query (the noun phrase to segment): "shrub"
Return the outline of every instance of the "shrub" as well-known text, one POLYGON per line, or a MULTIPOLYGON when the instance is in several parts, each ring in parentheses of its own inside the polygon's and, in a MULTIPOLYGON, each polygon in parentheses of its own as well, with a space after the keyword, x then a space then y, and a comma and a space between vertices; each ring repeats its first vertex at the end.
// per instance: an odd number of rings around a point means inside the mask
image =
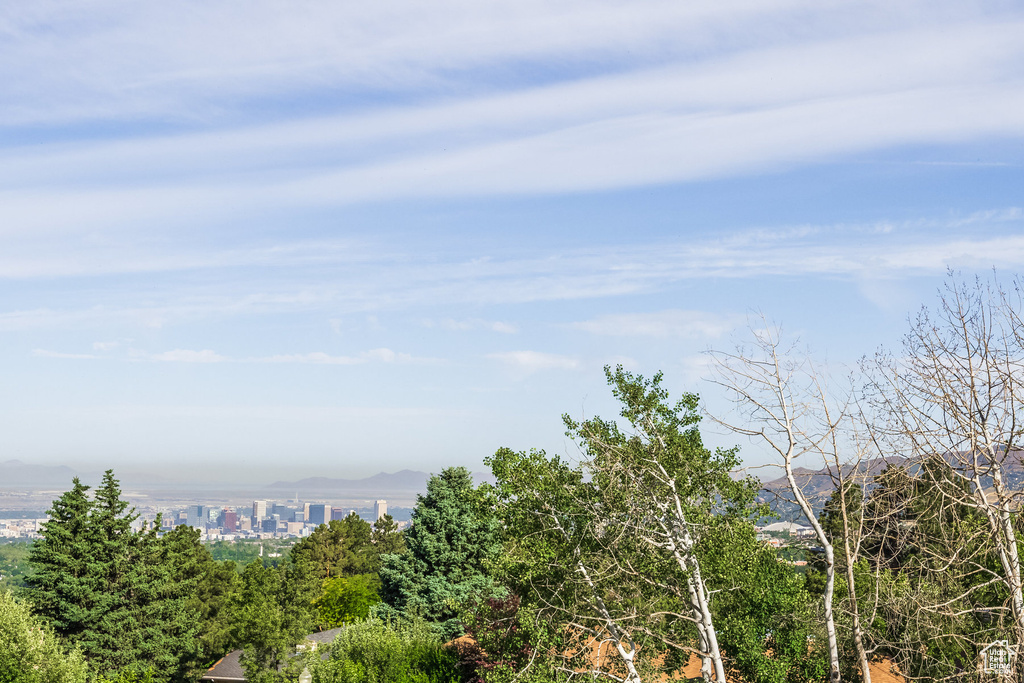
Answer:
POLYGON ((57 636, 37 618, 32 616, 28 606, 16 600, 8 592, 0 591, 0 683, 84 683, 86 679, 86 666, 78 650, 66 651, 57 636))
POLYGON ((332 645, 328 659, 321 660, 318 653, 310 658, 309 666, 315 683, 454 683, 458 680, 455 654, 443 645, 437 635, 426 625, 421 622, 409 624, 392 624, 376 618, 370 618, 346 627, 332 645))

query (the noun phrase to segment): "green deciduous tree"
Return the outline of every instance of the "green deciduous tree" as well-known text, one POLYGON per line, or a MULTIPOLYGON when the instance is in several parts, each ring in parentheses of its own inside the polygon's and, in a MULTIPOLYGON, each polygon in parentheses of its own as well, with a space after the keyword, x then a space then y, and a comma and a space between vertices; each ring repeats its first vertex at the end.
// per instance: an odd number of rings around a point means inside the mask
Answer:
POLYGON ((329 657, 321 660, 319 652, 310 658, 309 667, 314 683, 454 683, 458 680, 455 653, 443 646, 436 632, 421 622, 390 624, 375 617, 346 627, 330 647, 329 657))
POLYGON ((732 480, 729 472, 738 462, 735 450, 712 453, 703 447, 697 427, 697 397, 690 394, 670 405, 659 374, 648 380, 619 369, 605 369, 614 395, 620 400, 629 431, 597 417, 580 423, 565 417, 568 432, 580 445, 584 457, 575 468, 541 452, 517 453, 502 448, 489 461, 496 477, 502 515, 508 529, 503 576, 548 618, 590 642, 607 642, 619 661, 595 660, 588 651, 569 668, 587 667, 594 674, 634 681, 694 652, 703 658, 703 677, 724 680, 725 668, 715 622, 711 579, 702 567, 701 544, 725 540, 731 525, 748 524, 757 485, 753 480, 732 480))
POLYGON ((371 539, 377 556, 377 563, 373 570, 379 570, 380 556, 391 554, 402 554, 406 549, 404 535, 399 531, 397 523, 390 514, 386 514, 374 522, 371 539))
POLYGON ((18 541, 0 543, 0 589, 7 587, 22 588, 26 587, 25 577, 29 570, 28 560, 30 548, 30 543, 18 541))
POLYGON ((331 628, 366 618, 372 606, 380 601, 379 592, 379 577, 375 574, 364 574, 348 577, 336 577, 325 581, 320 595, 314 603, 321 625, 331 628))
POLYGON ((294 545, 289 555, 295 564, 303 566, 319 581, 339 576, 351 576, 376 571, 378 554, 372 542, 373 527, 353 512, 342 520, 333 520, 316 528, 311 534, 294 545))
POLYGON ((829 672, 829 659, 825 635, 816 596, 806 591, 803 579, 788 562, 781 562, 774 549, 756 540, 754 531, 749 524, 737 523, 722 530, 718 536, 705 538, 699 551, 707 571, 710 587, 717 593, 713 604, 715 621, 729 663, 739 674, 741 680, 751 683, 802 683, 827 680, 829 672))
POLYGON ((0 683, 85 683, 87 676, 87 666, 78 650, 68 650, 60 640, 41 619, 32 615, 29 606, 17 600, 8 592, 0 591, 0 683))
POLYGON ((486 487, 475 488, 468 470, 462 467, 447 468, 428 481, 426 495, 420 495, 413 513, 413 527, 404 534, 408 552, 383 556, 380 574, 382 584, 381 595, 385 604, 399 613, 421 617, 434 624, 447 637, 462 634, 457 614, 463 604, 491 595, 496 588, 488 572, 488 564, 500 552, 499 527, 494 513, 492 497, 486 487))
POLYGON ((454 643, 460 659, 459 666, 466 683, 549 683, 569 680, 572 676, 560 667, 560 658, 555 654, 562 651, 565 639, 561 630, 552 631, 549 624, 534 611, 523 607, 520 596, 511 593, 502 598, 494 597, 466 607, 461 616, 468 637, 454 643))
POLYGON ((285 563, 278 567, 266 567, 259 561, 253 561, 243 569, 239 590, 233 594, 229 610, 234 626, 233 641, 244 649, 241 661, 249 681, 285 681, 289 672, 278 673, 278 668, 293 663, 291 658, 297 644, 314 628, 315 618, 312 606, 313 590, 307 575, 293 564, 285 563))

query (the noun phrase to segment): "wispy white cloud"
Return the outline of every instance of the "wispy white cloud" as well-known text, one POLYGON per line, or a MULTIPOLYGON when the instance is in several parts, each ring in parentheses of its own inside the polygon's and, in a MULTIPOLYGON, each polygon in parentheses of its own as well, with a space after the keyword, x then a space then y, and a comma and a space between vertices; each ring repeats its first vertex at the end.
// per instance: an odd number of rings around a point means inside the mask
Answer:
POLYGON ((700 311, 691 311, 675 309, 648 313, 612 314, 600 316, 592 320, 572 323, 572 327, 594 334, 609 336, 632 336, 666 338, 705 339, 717 338, 733 329, 744 321, 743 316, 730 316, 700 311))
MULTIPOLYGON (((586 64, 618 44, 616 68, 581 70, 546 83, 526 83, 502 90, 430 86, 444 97, 420 95, 399 106, 269 123, 234 118, 173 133, 9 148, 0 172, 0 223, 5 234, 37 234, 54 231, 100 234, 169 232, 193 224, 243 220, 262 211, 408 198, 578 192, 721 177, 818 162, 868 150, 925 143, 943 144, 1024 134, 1024 102, 1022 16, 957 10, 951 2, 939 13, 928 3, 909 3, 907 11, 895 14, 877 5, 854 5, 787 2, 764 8, 750 2, 723 2, 713 10, 681 9, 659 0, 626 7, 617 3, 570 3, 557 10, 530 4, 539 14, 527 21, 519 6, 469 13, 461 2, 444 6, 424 24, 404 24, 409 42, 387 43, 395 54, 373 47, 375 76, 391 66, 396 88, 433 53, 423 48, 453 29, 431 34, 427 28, 447 13, 457 32, 501 28, 503 47, 488 57, 490 42, 460 41, 455 55, 443 48, 429 68, 452 74, 464 65, 468 73, 491 59, 544 58, 567 49, 586 64), (673 48, 709 26, 719 27, 716 46, 673 48), (565 24, 579 29, 581 36, 561 36, 565 24), (624 57, 637 50, 649 56, 632 62, 624 57)), ((131 88, 114 88, 111 82, 61 90, 52 83, 40 111, 54 111, 52 96, 111 99, 111 93, 165 92, 168 84, 187 84, 175 92, 189 111, 197 109, 195 83, 219 93, 230 82, 248 92, 244 74, 276 84, 277 77, 294 79, 310 62, 293 55, 270 67, 262 47, 283 46, 280 22, 295 22, 260 4, 239 30, 275 33, 263 43, 242 39, 242 62, 234 67, 213 59, 201 69, 181 43, 164 43, 175 28, 204 39, 209 27, 176 20, 154 37, 165 49, 146 54, 193 64, 168 67, 169 75, 149 81, 138 74, 131 88)), ((50 8, 29 21, 11 12, 5 67, 20 74, 4 80, 34 88, 41 75, 21 76, 25 68, 44 69, 19 52, 37 38, 25 25, 54 23, 74 33, 50 8)), ((98 9, 104 19, 87 25, 96 30, 109 22, 117 39, 105 44, 92 36, 75 36, 93 45, 110 45, 106 58, 131 71, 124 49, 129 26, 154 31, 145 12, 122 18, 98 9)), ((333 54, 330 67, 313 67, 309 82, 318 94, 345 60, 333 54)), ((386 33, 394 17, 368 10, 357 18, 386 33)), ((319 6, 310 15, 325 11, 338 30, 351 17, 319 6)), ((87 80, 96 73, 78 66, 42 74, 74 73, 87 80)), ((140 72, 152 73, 152 56, 139 61, 140 72)), ((0 272, 18 270, 14 262, 0 265, 0 272)), ((172 104, 152 103, 156 115, 172 104)), ((309 55, 305 39, 293 49, 309 55)), ((216 48, 217 59, 236 51, 216 48)))
POLYGON ((519 330, 518 326, 507 322, 486 320, 477 318, 455 320, 451 318, 445 318, 440 320, 426 319, 422 323, 427 327, 438 327, 445 330, 463 332, 461 331, 484 330, 505 334, 516 334, 519 330))
MULTIPOLYGON (((217 276, 195 283, 191 277, 167 277, 139 292, 115 283, 102 305, 76 305, 73 293, 65 297, 64 308, 41 307, 0 312, 0 332, 45 329, 107 329, 110 325, 149 330, 214 317, 256 316, 301 311, 359 321, 359 329, 374 328, 375 311, 413 311, 423 306, 520 304, 547 301, 570 301, 662 292, 684 281, 714 277, 736 280, 772 277, 828 276, 860 281, 883 281, 921 275, 940 275, 948 268, 998 267, 1010 272, 1024 268, 1024 212, 1018 206, 936 218, 743 231, 682 241, 639 242, 553 251, 509 252, 483 262, 446 257, 443 243, 435 251, 402 252, 392 247, 336 248, 318 241, 324 260, 311 268, 299 244, 279 251, 300 255, 268 269, 260 256, 251 263, 262 275, 254 282, 249 268, 210 268, 217 276)), ((599 334, 696 335, 714 336, 731 323, 728 316, 669 311, 624 317, 605 316, 575 323, 577 328, 599 334)), ((431 318, 431 324, 453 330, 478 329, 510 334, 519 328, 507 321, 479 318, 431 318)))
POLYGON ((487 358, 495 360, 525 374, 531 374, 535 372, 546 370, 575 370, 580 368, 582 364, 578 358, 570 356, 534 351, 512 351, 487 354, 487 358))
POLYGON ((161 362, 188 363, 219 363, 231 360, 209 349, 199 350, 176 349, 174 350, 152 354, 137 352, 130 354, 136 358, 161 362))
POLYGON ((38 357, 62 359, 97 359, 100 357, 93 354, 71 353, 59 352, 42 349, 34 349, 31 355, 38 357))
MULTIPOLYGON (((905 13, 893 13, 881 3, 859 2, 852 18, 849 2, 823 5, 802 0, 783 0, 768 6, 748 0, 721 0, 715 3, 679 3, 668 0, 642 0, 626 4, 609 0, 573 0, 558 3, 506 0, 479 5, 443 0, 422 8, 398 1, 356 5, 311 1, 302 12, 284 11, 272 2, 222 3, 185 2, 174 6, 128 6, 121 2, 81 2, 71 11, 64 3, 41 1, 0 14, 0 27, 5 35, 0 62, 6 97, 14 106, 5 107, 5 121, 159 117, 192 120, 235 112, 256 99, 284 91, 294 97, 311 90, 360 88, 386 92, 464 86, 481 78, 473 73, 504 65, 559 62, 571 64, 576 60, 646 62, 796 38, 802 34, 829 35, 870 26, 889 30, 942 14, 930 3, 907 1, 905 13), (59 51, 41 36, 61 41, 59 51)), ((972 13, 959 11, 953 19, 970 19, 972 13)), ((956 4, 942 1, 947 14, 956 4)))
MULTIPOLYGON (((234 357, 226 356, 209 349, 196 350, 186 349, 176 349, 157 353, 131 348, 121 358, 126 360, 179 363, 250 363, 344 365, 358 365, 368 363, 403 364, 408 363, 437 363, 440 359, 416 357, 410 354, 382 347, 365 351, 352 356, 334 355, 323 352, 315 352, 249 357, 234 357)), ((93 354, 65 353, 35 349, 33 355, 41 357, 77 359, 96 359, 102 357, 93 354)), ((109 351, 117 347, 102 343, 100 350, 109 351)), ((116 358, 116 356, 101 356, 107 358, 116 358)))

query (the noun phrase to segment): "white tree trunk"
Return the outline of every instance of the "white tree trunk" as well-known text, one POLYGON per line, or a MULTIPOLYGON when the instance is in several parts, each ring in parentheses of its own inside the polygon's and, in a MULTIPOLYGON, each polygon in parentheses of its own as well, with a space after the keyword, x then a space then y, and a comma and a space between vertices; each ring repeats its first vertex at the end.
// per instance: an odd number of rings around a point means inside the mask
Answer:
POLYGON ((818 541, 823 546, 826 562, 826 584, 824 598, 824 609, 830 661, 830 675, 829 680, 834 683, 841 681, 838 646, 832 602, 834 593, 835 571, 834 550, 832 545, 813 512, 795 479, 793 472, 792 449, 787 452, 784 462, 787 480, 796 500, 804 515, 813 528, 818 541))
MULTIPOLYGON (((628 652, 623 645, 623 638, 628 636, 620 628, 617 622, 611 615, 596 588, 585 565, 581 562, 577 562, 577 569, 582 575, 591 592, 598 610, 602 617, 610 635, 614 641, 616 649, 627 670, 628 674, 623 683, 641 683, 641 678, 635 667, 634 661, 636 650, 630 637, 630 648, 628 652)), ((600 657, 600 650, 597 655, 600 657)))

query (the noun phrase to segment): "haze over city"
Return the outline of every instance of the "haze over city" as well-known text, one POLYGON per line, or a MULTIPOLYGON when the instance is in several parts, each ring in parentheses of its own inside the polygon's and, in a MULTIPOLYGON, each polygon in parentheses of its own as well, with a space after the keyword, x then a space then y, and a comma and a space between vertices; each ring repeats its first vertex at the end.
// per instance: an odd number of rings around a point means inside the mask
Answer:
MULTIPOLYGON (((994 266, 1007 283, 1024 268, 1024 9, 1008 2, 662 2, 442 2, 308 5, 306 12, 268 2, 143 4, 35 2, 0 12, 0 373, 0 459, 182 481, 230 481, 256 485, 311 476, 357 478, 404 469, 432 472, 453 464, 476 470, 499 446, 573 453, 560 417, 617 413, 601 368, 619 363, 646 376, 662 370, 672 392, 696 391, 713 407, 724 397, 704 381, 707 347, 727 348, 759 310, 838 367, 899 341, 909 314, 934 299, 948 269, 987 275, 994 266)), ((707 429, 705 440, 723 446, 736 441, 707 429)))

